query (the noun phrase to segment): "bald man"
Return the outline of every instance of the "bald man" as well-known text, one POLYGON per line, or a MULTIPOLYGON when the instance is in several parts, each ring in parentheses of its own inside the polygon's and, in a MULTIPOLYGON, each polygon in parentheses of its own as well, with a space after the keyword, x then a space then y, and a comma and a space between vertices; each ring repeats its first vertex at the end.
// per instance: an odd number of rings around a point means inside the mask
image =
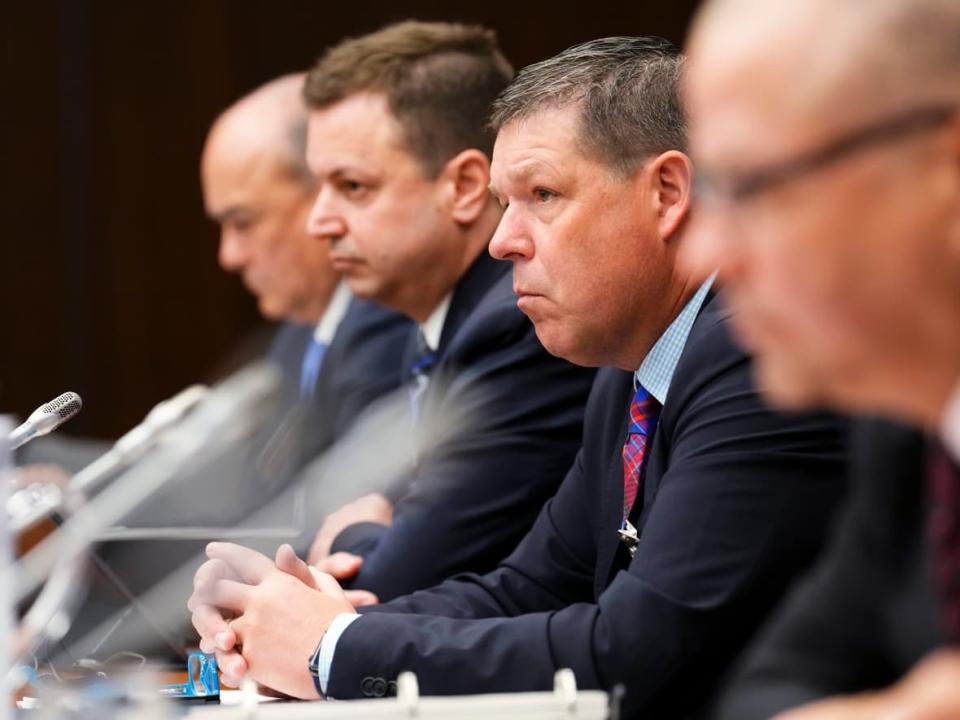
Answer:
POLYGON ((307 112, 302 96, 304 74, 291 74, 266 83, 225 110, 211 127, 202 155, 201 175, 206 212, 221 228, 218 260, 225 270, 239 274, 266 318, 286 323, 275 340, 269 357, 283 368, 286 381, 284 412, 297 403, 313 408, 302 439, 301 462, 318 454, 338 438, 362 409, 373 399, 400 385, 399 365, 390 349, 407 338, 411 324, 401 316, 368 302, 354 299, 329 260, 328 247, 307 234, 307 218, 316 194, 315 182, 305 162, 307 112))
POLYGON ((916 428, 877 422, 865 424, 858 439, 857 490, 823 562, 767 631, 723 703, 722 718, 764 718, 814 700, 808 707, 776 716, 783 719, 960 718, 960 653, 953 649, 960 638, 960 257, 960 4, 954 0, 878 0, 838 3, 822 0, 714 0, 700 13, 691 38, 687 98, 700 187, 688 260, 693 267, 717 265, 733 299, 741 338, 757 355, 761 385, 774 403, 793 408, 820 406, 891 416, 916 428))
MULTIPOLYGON (((240 274, 266 318, 283 322, 268 356, 282 369, 282 394, 273 419, 254 440, 151 499, 149 507, 125 522, 131 526, 235 526, 257 511, 257 526, 278 525, 292 528, 295 516, 292 504, 302 502, 301 497, 277 499, 302 467, 342 437, 369 403, 399 386, 402 379, 396 348, 407 341, 413 326, 405 317, 372 303, 353 298, 331 266, 326 245, 306 235, 306 218, 315 196, 313 180, 305 165, 306 109, 301 97, 303 75, 289 75, 268 83, 232 105, 213 124, 202 155, 201 172, 206 211, 221 227, 219 260, 224 269, 240 274), (272 513, 264 517, 264 507, 272 505, 272 513)), ((204 542, 141 541, 106 544, 100 554, 114 576, 109 583, 95 577, 92 593, 66 641, 74 658, 92 655, 100 660, 119 650, 164 651, 155 632, 144 627, 161 628, 164 640, 190 637, 180 613, 171 620, 168 608, 182 606, 189 592, 189 576, 173 591, 182 597, 148 592, 157 582, 202 551, 204 542), (112 614, 125 612, 130 594, 139 597, 138 609, 123 626, 106 636, 90 629, 112 614)), ((320 518, 308 518, 302 548, 304 552, 320 518)), ((279 539, 265 541, 271 549, 279 539)))
POLYGON ((246 287, 257 299, 261 313, 268 318, 316 327, 328 309, 342 318, 344 304, 330 304, 341 278, 332 268, 326 247, 306 234, 307 217, 315 194, 314 180, 305 163, 306 111, 301 98, 303 75, 289 75, 270 82, 234 104, 217 119, 209 133, 202 156, 201 173, 205 206, 209 216, 221 226, 218 261, 225 270, 240 274, 246 287))

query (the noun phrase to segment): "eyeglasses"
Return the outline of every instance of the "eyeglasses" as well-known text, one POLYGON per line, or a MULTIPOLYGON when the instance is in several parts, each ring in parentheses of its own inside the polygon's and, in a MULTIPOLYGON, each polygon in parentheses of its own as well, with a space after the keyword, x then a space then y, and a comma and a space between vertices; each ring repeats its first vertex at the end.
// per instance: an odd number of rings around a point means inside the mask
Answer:
POLYGON ((838 162, 866 149, 894 142, 916 133, 933 129, 949 121, 957 112, 957 106, 942 104, 918 108, 874 123, 843 135, 821 147, 805 153, 795 158, 752 170, 731 173, 725 178, 707 171, 703 172, 698 169, 694 182, 694 191, 696 199, 707 202, 722 200, 734 203, 741 203, 768 191, 838 162))

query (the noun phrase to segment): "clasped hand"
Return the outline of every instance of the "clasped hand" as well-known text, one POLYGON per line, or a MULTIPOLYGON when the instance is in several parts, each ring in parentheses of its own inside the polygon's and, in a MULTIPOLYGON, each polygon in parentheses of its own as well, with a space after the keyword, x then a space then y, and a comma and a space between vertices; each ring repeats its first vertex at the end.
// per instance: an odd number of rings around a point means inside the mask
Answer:
MULTIPOLYGON (((355 606, 377 603, 376 597, 364 591, 343 591, 333 575, 313 568, 300 559, 289 545, 282 545, 277 552, 275 561, 255 551, 234 544, 214 542, 206 547, 208 559, 194 575, 194 590, 188 602, 192 623, 200 635, 200 650, 215 653, 225 684, 235 686, 245 677, 290 696, 305 699, 318 698, 308 667, 308 659, 333 619, 341 613, 356 613, 355 606)), ((329 557, 324 565, 342 577, 356 574, 363 559, 339 553, 329 557)))

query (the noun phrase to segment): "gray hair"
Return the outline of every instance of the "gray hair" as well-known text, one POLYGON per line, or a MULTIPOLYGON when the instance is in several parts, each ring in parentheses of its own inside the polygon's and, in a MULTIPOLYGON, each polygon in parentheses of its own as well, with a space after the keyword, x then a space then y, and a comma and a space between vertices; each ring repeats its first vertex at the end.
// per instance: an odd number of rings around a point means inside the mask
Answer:
POLYGON ((547 109, 558 109, 577 104, 581 107, 579 139, 586 152, 626 176, 632 176, 649 157, 670 150, 686 150, 686 123, 679 95, 683 58, 679 50, 669 41, 655 37, 608 37, 576 45, 551 58, 524 68, 493 104, 490 124, 494 131, 547 109))

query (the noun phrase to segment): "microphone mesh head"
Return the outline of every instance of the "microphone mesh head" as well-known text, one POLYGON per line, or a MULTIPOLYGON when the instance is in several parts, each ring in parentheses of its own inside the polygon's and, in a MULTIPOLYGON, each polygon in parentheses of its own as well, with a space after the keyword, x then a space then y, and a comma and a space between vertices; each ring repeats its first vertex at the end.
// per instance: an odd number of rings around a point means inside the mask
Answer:
POLYGON ((42 414, 46 415, 55 414, 64 421, 72 417, 79 412, 82 407, 82 401, 79 395, 74 392, 65 392, 41 407, 42 414))

